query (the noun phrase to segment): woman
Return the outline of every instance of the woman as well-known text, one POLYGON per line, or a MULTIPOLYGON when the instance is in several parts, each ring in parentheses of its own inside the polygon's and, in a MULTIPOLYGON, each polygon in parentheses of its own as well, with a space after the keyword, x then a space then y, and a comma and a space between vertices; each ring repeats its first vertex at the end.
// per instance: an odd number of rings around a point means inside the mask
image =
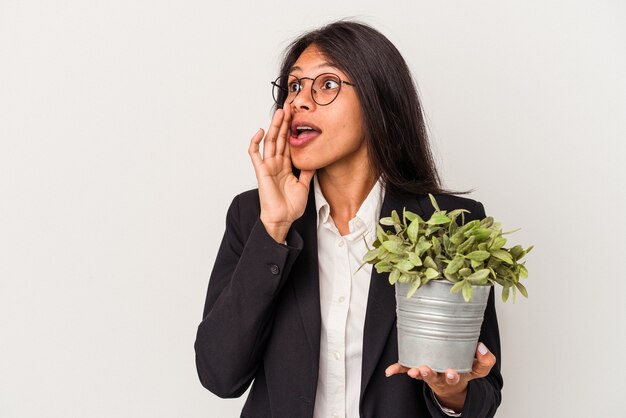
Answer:
POLYGON ((398 364, 394 290, 369 264, 357 271, 366 250, 364 241, 373 242, 379 217, 404 207, 427 218, 433 211, 426 193, 434 193, 442 210, 465 208, 472 212, 469 220, 486 216, 481 203, 443 191, 429 149, 422 112, 410 72, 398 51, 383 35, 365 24, 341 21, 302 35, 286 51, 280 74, 272 86, 277 108, 267 133, 261 129, 251 139, 249 151, 259 186, 234 198, 227 215, 226 230, 209 283, 204 313, 195 344, 197 368, 202 384, 220 397, 239 397, 253 383, 241 417, 350 417, 393 418, 462 416, 475 418, 493 416, 500 401, 499 337, 492 289, 472 372, 460 374, 453 370, 437 374, 426 365, 410 370, 398 364))

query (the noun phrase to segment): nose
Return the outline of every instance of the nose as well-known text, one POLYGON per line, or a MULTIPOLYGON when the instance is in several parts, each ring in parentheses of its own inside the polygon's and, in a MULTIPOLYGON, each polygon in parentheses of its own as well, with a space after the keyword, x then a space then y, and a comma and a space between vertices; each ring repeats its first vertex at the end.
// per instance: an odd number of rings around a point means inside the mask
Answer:
POLYGON ((293 100, 291 104, 294 109, 298 109, 309 110, 315 106, 315 102, 313 100, 313 90, 312 92, 313 84, 313 80, 306 78, 308 79, 300 79, 301 90, 298 93, 293 100))

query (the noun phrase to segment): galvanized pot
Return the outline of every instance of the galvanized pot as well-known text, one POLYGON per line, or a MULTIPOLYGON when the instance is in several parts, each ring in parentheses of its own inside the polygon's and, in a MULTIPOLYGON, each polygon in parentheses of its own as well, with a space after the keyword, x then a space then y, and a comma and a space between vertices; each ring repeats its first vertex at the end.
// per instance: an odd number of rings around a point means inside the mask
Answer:
POLYGON ((405 297, 411 285, 395 282, 396 296, 399 363, 407 367, 429 366, 433 371, 442 372, 449 368, 454 369, 460 373, 471 371, 486 306, 491 286, 473 286, 473 296, 471 302, 465 302, 461 293, 450 293, 452 283, 444 280, 432 280, 420 289, 410 298, 405 297))

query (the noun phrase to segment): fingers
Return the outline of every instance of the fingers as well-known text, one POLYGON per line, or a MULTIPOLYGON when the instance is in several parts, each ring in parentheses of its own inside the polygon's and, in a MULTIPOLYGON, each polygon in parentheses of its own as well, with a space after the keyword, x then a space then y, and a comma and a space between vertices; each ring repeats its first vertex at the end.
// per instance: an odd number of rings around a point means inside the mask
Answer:
POLYGON ((488 375, 491 369, 496 363, 496 358, 487 348, 481 341, 478 345, 476 352, 476 361, 474 362, 471 374, 472 375, 471 379, 476 378, 484 377, 488 375))
POLYGON ((263 137, 264 132, 263 129, 259 129, 254 135, 251 139, 248 151, 255 169, 262 163, 262 159, 259 150, 259 145, 263 137))
POLYGON ((276 152, 276 140, 284 118, 284 112, 282 109, 278 109, 274 114, 269 128, 264 140, 263 149, 263 159, 274 156, 276 152))
POLYGON ((410 370, 406 367, 399 364, 400 363, 396 363, 394 364, 389 366, 385 371, 385 375, 388 377, 393 376, 391 375, 406 373, 410 370))
POLYGON ((308 187, 309 189, 311 180, 313 178, 315 171, 316 170, 301 170, 299 178, 298 181, 308 187))
POLYGON ((284 116, 277 136, 276 143, 276 154, 281 155, 284 153, 286 145, 291 134, 291 111, 289 107, 291 105, 285 105, 283 108, 284 116))

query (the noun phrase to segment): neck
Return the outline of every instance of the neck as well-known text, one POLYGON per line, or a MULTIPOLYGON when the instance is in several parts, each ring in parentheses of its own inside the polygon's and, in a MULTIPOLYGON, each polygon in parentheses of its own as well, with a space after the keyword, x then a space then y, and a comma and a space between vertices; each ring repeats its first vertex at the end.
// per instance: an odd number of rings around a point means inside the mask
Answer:
POLYGON ((330 208, 330 214, 336 226, 343 235, 349 233, 348 222, 354 217, 376 182, 377 177, 366 163, 361 167, 356 167, 352 170, 334 170, 328 167, 317 171, 318 181, 322 192, 329 204, 330 208))

